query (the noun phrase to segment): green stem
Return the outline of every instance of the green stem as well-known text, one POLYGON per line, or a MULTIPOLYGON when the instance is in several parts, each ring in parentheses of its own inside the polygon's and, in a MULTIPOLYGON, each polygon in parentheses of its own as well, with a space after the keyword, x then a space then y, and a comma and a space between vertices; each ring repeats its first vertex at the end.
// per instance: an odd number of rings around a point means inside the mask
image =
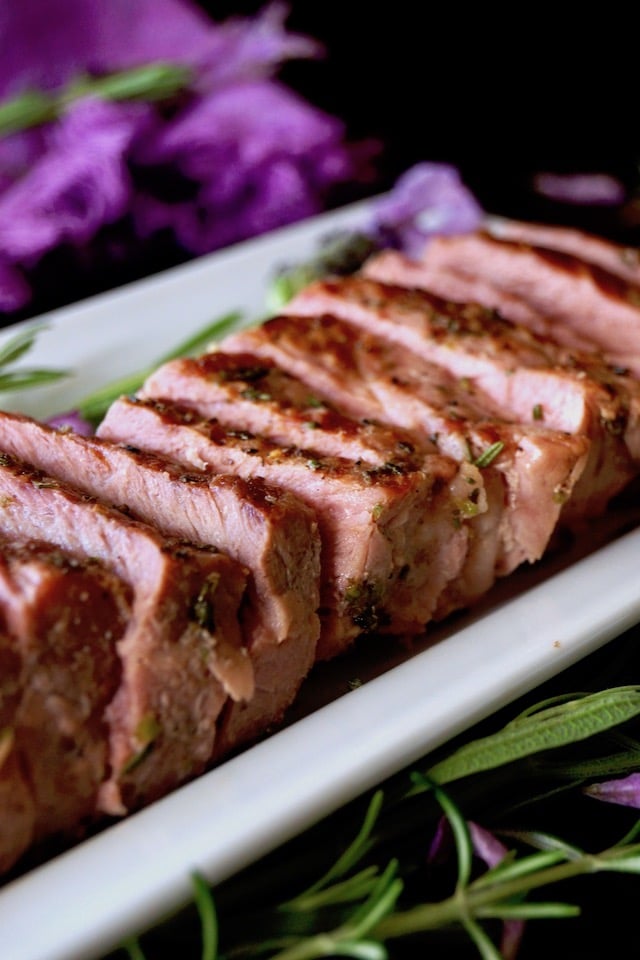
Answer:
POLYGON ((609 869, 607 861, 619 859, 639 848, 633 847, 621 848, 617 846, 598 855, 586 854, 580 858, 541 870, 533 875, 516 878, 498 886, 483 886, 477 887, 473 884, 457 890, 449 899, 433 904, 423 904, 405 911, 396 913, 382 920, 372 931, 372 935, 381 940, 392 939, 420 932, 438 929, 470 916, 477 916, 487 908, 504 900, 522 895, 541 887, 587 874, 609 869))

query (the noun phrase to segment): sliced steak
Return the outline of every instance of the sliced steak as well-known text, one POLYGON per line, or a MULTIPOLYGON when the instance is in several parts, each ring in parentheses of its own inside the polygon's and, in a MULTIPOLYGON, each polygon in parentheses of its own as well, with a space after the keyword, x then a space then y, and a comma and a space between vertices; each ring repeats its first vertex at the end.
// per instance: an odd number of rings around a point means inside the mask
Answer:
POLYGON ((589 447, 587 439, 535 426, 522 427, 488 415, 492 403, 470 382, 456 378, 445 369, 425 361, 403 347, 375 337, 328 315, 316 317, 277 317, 260 326, 227 338, 225 349, 253 350, 256 356, 270 358, 293 370, 319 397, 328 397, 353 417, 365 417, 405 427, 419 443, 424 439, 437 443, 440 450, 465 464, 483 458, 486 451, 501 445, 500 453, 481 470, 491 509, 488 516, 475 519, 481 534, 477 559, 478 587, 491 578, 487 568, 492 559, 496 574, 505 575, 522 562, 539 560, 549 543, 563 508, 584 468, 589 447), (495 547, 491 548, 490 530, 494 529, 498 538, 495 547))
MULTIPOLYGON (((108 735, 103 716, 121 681, 117 648, 131 615, 131 591, 123 581, 95 559, 79 560, 48 544, 36 542, 21 544, 0 539, 0 607, 19 667, 16 675, 2 675, 2 686, 9 684, 16 698, 9 723, 17 763, 31 789, 35 813, 32 836, 34 842, 53 835, 79 835, 86 824, 95 819, 96 795, 108 772, 108 735)), ((0 862, 7 859, 0 852, 0 862)))
POLYGON ((215 476, 194 470, 187 471, 169 460, 96 438, 55 430, 27 417, 0 412, 0 434, 5 450, 85 492, 110 503, 167 534, 199 545, 214 546, 249 570, 247 593, 241 611, 242 628, 255 676, 255 694, 249 701, 230 702, 223 713, 217 740, 216 755, 255 737, 267 727, 280 721, 314 662, 320 626, 318 617, 320 544, 314 513, 294 495, 267 486, 260 478, 244 480, 236 476, 215 476))
POLYGON ((245 477, 265 476, 271 484, 291 491, 316 511, 321 538, 321 629, 318 658, 325 659, 344 651, 358 635, 371 630, 397 634, 419 634, 432 617, 442 591, 457 576, 466 556, 468 533, 466 524, 455 524, 455 505, 449 489, 458 467, 450 458, 434 457, 430 463, 431 473, 424 470, 406 471, 392 464, 381 467, 318 455, 303 450, 278 446, 260 437, 224 428, 192 411, 164 403, 122 398, 111 406, 100 428, 101 435, 115 441, 142 444, 151 452, 170 456, 183 463, 215 471, 231 471, 245 477))
POLYGON ((217 720, 228 696, 248 700, 254 691, 251 665, 242 646, 237 613, 246 583, 244 569, 220 553, 162 537, 154 528, 130 519, 117 510, 95 501, 61 482, 4 453, 0 456, 0 532, 7 538, 47 540, 79 559, 99 558, 133 590, 132 615, 117 648, 121 672, 120 684, 105 713, 109 734, 110 774, 99 790, 98 809, 115 816, 155 799, 204 769, 213 755, 217 720))
POLYGON ((640 286, 640 248, 623 245, 602 237, 572 227, 509 219, 496 216, 487 218, 486 228, 489 233, 499 239, 528 244, 570 254, 599 267, 630 284, 640 286))
MULTIPOLYGON (((413 432, 384 426, 372 419, 372 408, 358 409, 355 419, 341 413, 323 397, 319 397, 306 382, 290 375, 272 361, 248 353, 230 354, 218 350, 193 359, 181 359, 165 364, 150 376, 139 393, 142 398, 165 399, 195 410, 205 418, 214 418, 227 428, 242 427, 280 444, 296 445, 315 454, 342 457, 359 463, 364 461, 377 467, 394 467, 404 470, 429 469, 429 460, 437 448, 425 431, 413 432)), ((450 488, 469 527, 469 552, 459 576, 447 589, 434 613, 436 618, 474 602, 494 583, 494 566, 488 561, 496 555, 504 497, 503 484, 494 478, 492 469, 485 476, 471 463, 462 458, 461 467, 450 488)), ((348 390, 353 369, 347 363, 339 373, 340 384, 348 390)), ((321 367, 327 355, 321 351, 321 367)), ((313 347, 325 348, 314 340, 313 347)), ((302 356, 310 357, 302 346, 302 356)))
POLYGON ((22 762, 20 751, 16 748, 15 715, 20 703, 21 691, 21 661, 14 638, 8 634, 0 613, 0 808, 2 812, 0 819, 0 875, 15 865, 32 844, 35 836, 37 814, 35 797, 22 762))
POLYGON ((427 246, 420 262, 414 263, 396 254, 387 254, 371 261, 365 269, 366 274, 386 282, 401 283, 430 290, 442 297, 458 301, 473 301, 499 311, 502 316, 572 349, 601 351, 609 363, 640 376, 640 286, 633 285, 608 272, 569 253, 498 239, 485 231, 458 236, 434 238, 427 246))
MULTIPOLYGON (((208 419, 214 419, 227 428, 241 428, 281 444, 300 447, 323 455, 343 457, 352 460, 364 460, 380 466, 392 460, 416 468, 421 457, 437 452, 435 445, 426 439, 416 451, 416 438, 400 429, 392 429, 370 421, 364 422, 346 415, 313 392, 308 383, 290 374, 270 359, 247 353, 228 353, 221 349, 193 358, 181 358, 164 364, 148 377, 137 395, 143 399, 165 400, 193 409, 208 419)), ((351 371, 346 366, 343 373, 346 380, 351 371)))
POLYGON ((565 517, 601 514, 610 499, 636 475, 640 458, 640 384, 632 378, 616 373, 594 355, 571 352, 522 328, 477 305, 447 302, 426 291, 392 285, 361 276, 312 283, 291 302, 287 313, 309 316, 331 314, 382 339, 403 346, 426 361, 441 367, 488 398, 494 410, 513 422, 537 425, 588 438, 590 445, 588 462, 565 511, 565 517))

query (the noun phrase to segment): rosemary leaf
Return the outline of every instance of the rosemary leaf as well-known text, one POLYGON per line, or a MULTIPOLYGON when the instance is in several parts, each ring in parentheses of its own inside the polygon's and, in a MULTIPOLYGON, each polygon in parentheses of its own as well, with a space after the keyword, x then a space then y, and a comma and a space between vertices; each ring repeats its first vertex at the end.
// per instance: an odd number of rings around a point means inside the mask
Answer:
POLYGON ((108 383, 79 401, 77 409, 82 418, 95 425, 101 421, 110 405, 121 396, 135 393, 149 376, 161 365, 177 358, 195 354, 206 349, 209 345, 240 325, 244 316, 235 310, 216 319, 145 368, 129 374, 108 383))
POLYGON ((0 372, 0 392, 5 392, 21 390, 34 387, 46 385, 61 380, 70 374, 65 370, 45 369, 32 368, 13 371, 0 372))
MULTIPOLYGON (((467 744, 429 769, 427 773, 428 778, 443 784, 477 773, 495 768, 530 755, 581 741, 618 725, 640 714, 640 686, 627 686, 578 697, 518 719, 496 733, 467 744)), ((418 792, 415 785, 412 792, 418 792)))

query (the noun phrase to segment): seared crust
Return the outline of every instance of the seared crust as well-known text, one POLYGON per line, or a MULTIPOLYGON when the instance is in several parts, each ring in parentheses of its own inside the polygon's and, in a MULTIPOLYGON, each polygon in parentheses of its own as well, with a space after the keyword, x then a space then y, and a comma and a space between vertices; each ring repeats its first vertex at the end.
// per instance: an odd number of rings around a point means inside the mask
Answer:
POLYGON ((415 263, 390 252, 372 260, 365 269, 367 275, 386 281, 424 288, 448 299, 465 302, 473 301, 499 311, 502 316, 573 350, 592 350, 601 352, 607 362, 640 376, 640 288, 638 284, 568 251, 495 237, 486 231, 456 236, 434 238, 427 246, 421 260, 415 263))
POLYGON ((76 558, 98 557, 133 589, 132 615, 117 648, 122 679, 104 714, 109 731, 109 775, 100 787, 97 806, 100 811, 117 814, 146 803, 202 771, 211 760, 215 741, 216 723, 228 694, 224 684, 229 677, 228 658, 234 661, 235 696, 251 696, 252 680, 248 658, 244 656, 237 621, 239 604, 245 588, 245 571, 221 554, 162 537, 157 531, 81 494, 60 481, 3 453, 0 459, 1 528, 6 537, 49 540, 76 558))
POLYGON ((264 476, 270 483, 296 494, 316 512, 321 539, 321 630, 317 656, 324 659, 346 650, 357 636, 371 630, 399 634, 420 633, 432 617, 441 593, 458 574, 466 555, 468 532, 464 523, 456 523, 456 505, 448 488, 458 469, 453 460, 435 455, 418 470, 405 470, 392 462, 381 467, 273 444, 261 437, 223 428, 220 424, 169 403, 122 398, 112 405, 100 429, 101 435, 118 442, 144 442, 147 449, 202 469, 233 471, 244 477, 264 476))

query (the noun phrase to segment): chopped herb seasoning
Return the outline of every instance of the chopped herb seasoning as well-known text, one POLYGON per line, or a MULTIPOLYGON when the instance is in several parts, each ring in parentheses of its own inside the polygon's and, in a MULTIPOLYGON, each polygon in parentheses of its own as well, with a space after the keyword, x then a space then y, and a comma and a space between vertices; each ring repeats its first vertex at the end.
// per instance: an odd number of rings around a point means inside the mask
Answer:
POLYGON ((136 769, 145 758, 149 755, 158 736, 161 731, 161 727, 157 719, 153 713, 147 713, 142 717, 137 726, 135 732, 135 736, 141 745, 139 749, 133 754, 123 767, 122 773, 126 774, 136 769))
POLYGON ((217 378, 223 381, 234 380, 249 382, 261 379, 269 374, 269 368, 262 366, 256 366, 252 367, 249 366, 245 367, 239 367, 235 369, 216 371, 217 378))
POLYGON ((479 468, 484 468, 490 465, 502 451, 504 447, 504 442, 500 441, 497 441, 488 447, 473 461, 475 466, 479 468))
POLYGON ((532 416, 534 420, 539 421, 544 420, 544 414, 543 405, 539 404, 535 404, 532 410, 532 416))
POLYGON ((192 619, 201 627, 209 632, 215 631, 215 625, 212 600, 220 580, 220 575, 216 573, 209 575, 201 587, 192 607, 192 619))
POLYGON ((349 614, 354 624, 364 631, 371 631, 380 625, 381 620, 377 607, 380 601, 380 588, 369 581, 350 584, 344 594, 349 614))
POLYGON ((240 396, 244 399, 255 401, 268 401, 272 399, 270 394, 252 387, 248 387, 240 392, 240 396))
POLYGON ((306 464, 307 468, 313 471, 320 469, 321 465, 320 461, 316 459, 307 459, 306 464))
POLYGON ((552 496, 553 502, 559 505, 566 503, 569 498, 569 492, 564 485, 559 484, 554 488, 552 496))
POLYGON ((376 521, 379 519, 384 509, 384 505, 381 503, 377 503, 373 508, 371 512, 372 520, 376 521))

